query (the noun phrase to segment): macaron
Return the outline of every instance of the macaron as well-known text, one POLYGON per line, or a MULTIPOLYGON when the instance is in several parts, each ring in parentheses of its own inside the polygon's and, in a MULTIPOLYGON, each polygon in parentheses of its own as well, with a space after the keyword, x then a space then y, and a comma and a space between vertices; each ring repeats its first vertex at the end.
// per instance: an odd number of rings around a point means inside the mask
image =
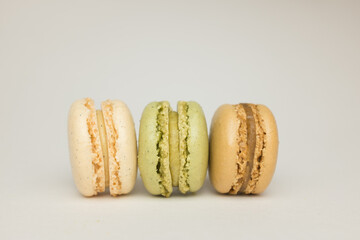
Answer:
POLYGON ((202 108, 198 103, 191 101, 187 102, 183 101, 179 101, 177 107, 177 112, 171 109, 169 102, 164 101, 160 102, 153 102, 147 105, 144 110, 140 121, 138 163, 141 176, 144 184, 149 193, 169 197, 173 191, 173 187, 178 187, 181 193, 196 192, 201 188, 205 180, 208 163, 208 135, 205 117, 202 108))
POLYGON ((210 157, 209 170, 211 183, 219 193, 238 194, 254 194, 263 193, 270 183, 274 173, 277 160, 278 148, 278 133, 275 119, 271 111, 265 105, 259 105, 243 103, 234 105, 225 104, 219 107, 215 113, 212 120, 210 134, 210 157))
POLYGON ((96 110, 92 99, 86 98, 74 102, 71 106, 68 117, 68 137, 72 172, 75 184, 79 192, 83 195, 89 197, 105 191, 109 186, 111 196, 115 196, 129 193, 133 188, 135 183, 137 172, 137 165, 136 156, 137 152, 136 137, 133 119, 131 114, 126 104, 118 100, 108 100, 101 103, 101 110, 96 110))

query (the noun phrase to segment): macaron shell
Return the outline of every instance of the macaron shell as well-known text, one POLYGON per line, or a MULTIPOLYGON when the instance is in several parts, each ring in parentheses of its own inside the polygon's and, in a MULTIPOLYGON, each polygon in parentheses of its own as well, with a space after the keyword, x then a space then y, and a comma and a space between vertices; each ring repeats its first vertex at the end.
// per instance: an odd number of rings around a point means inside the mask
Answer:
POLYGON ((188 110, 189 134, 187 144, 188 144, 189 158, 190 162, 189 169, 189 176, 187 181, 189 185, 191 192, 195 192, 199 190, 202 186, 204 182, 206 175, 208 163, 209 146, 208 137, 207 126, 205 118, 203 111, 201 107, 198 103, 190 101, 186 104, 188 104, 188 110))
MULTIPOLYGON (((107 104, 111 104, 112 108, 112 118, 117 137, 115 146, 116 150, 116 154, 115 159, 119 162, 119 166, 118 175, 120 179, 121 186, 120 190, 113 193, 111 193, 111 182, 110 185, 110 193, 113 195, 126 194, 130 192, 133 188, 135 184, 137 172, 137 149, 135 128, 133 119, 130 111, 125 103, 121 101, 117 100, 108 100, 102 103, 102 107, 107 104)), ((107 132, 108 139, 115 133, 107 132)), ((107 131, 109 130, 107 127, 107 131)))
POLYGON ((279 141, 278 140, 278 134, 276 122, 274 117, 272 113, 266 106, 262 105, 256 105, 258 111, 262 119, 262 123, 266 133, 265 138, 265 146, 263 150, 262 157, 262 162, 260 170, 260 177, 256 185, 255 189, 253 193, 257 194, 258 193, 262 193, 267 188, 270 183, 274 173, 276 165, 277 159, 279 141))
MULTIPOLYGON (((68 121, 68 134, 69 140, 70 158, 72 170, 73 177, 77 188, 82 195, 87 196, 92 196, 97 194, 96 187, 94 183, 94 173, 92 161, 94 157, 94 153, 92 151, 92 144, 88 129, 87 120, 91 114, 91 110, 85 106, 89 100, 87 99, 82 99, 76 101, 72 104, 69 112, 68 121)), ((103 176, 100 176, 105 184, 105 175, 103 171, 103 176)), ((96 139, 100 143, 100 139, 96 139)), ((96 116, 94 120, 96 122, 96 116)))
POLYGON ((210 162, 209 171, 211 183, 218 192, 223 193, 229 193, 237 174, 237 165, 238 149, 239 149, 237 140, 238 138, 238 129, 240 124, 233 106, 226 103, 218 108, 213 117, 211 125, 210 144, 210 162))
POLYGON ((160 184, 161 180, 159 174, 157 173, 158 155, 157 145, 158 141, 158 137, 156 136, 157 128, 158 102, 152 102, 146 106, 142 114, 140 122, 139 138, 139 142, 138 163, 141 176, 145 187, 151 194, 156 195, 161 194, 161 188, 160 184))

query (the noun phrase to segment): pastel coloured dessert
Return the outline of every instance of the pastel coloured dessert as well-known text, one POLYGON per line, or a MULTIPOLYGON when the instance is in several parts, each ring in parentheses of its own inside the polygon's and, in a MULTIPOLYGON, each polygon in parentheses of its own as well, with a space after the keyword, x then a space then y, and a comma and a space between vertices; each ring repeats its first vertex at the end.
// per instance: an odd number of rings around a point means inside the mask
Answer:
POLYGON ((135 183, 137 172, 137 165, 136 156, 137 152, 136 137, 133 119, 131 114, 126 104, 118 100, 108 100, 101 103, 101 110, 96 110, 92 99, 86 98, 74 102, 70 109, 68 119, 68 133, 71 165, 74 181, 79 192, 83 195, 89 197, 105 191, 109 186, 111 196, 115 196, 129 193, 133 188, 135 183))
POLYGON ((208 163, 208 137, 206 121, 202 109, 198 103, 190 101, 191 102, 178 101, 177 112, 173 111, 167 101, 161 102, 153 102, 147 105, 144 110, 140 121, 138 161, 140 173, 144 184, 149 193, 169 197, 173 191, 173 187, 178 187, 181 193, 196 192, 201 188, 205 180, 208 163))
POLYGON ((268 187, 274 173, 277 159, 278 147, 278 135, 277 128, 274 116, 266 106, 262 105, 248 104, 247 103, 232 105, 226 104, 219 107, 215 113, 211 123, 210 140, 210 157, 209 170, 211 183, 219 193, 238 194, 257 194, 262 192, 268 187))

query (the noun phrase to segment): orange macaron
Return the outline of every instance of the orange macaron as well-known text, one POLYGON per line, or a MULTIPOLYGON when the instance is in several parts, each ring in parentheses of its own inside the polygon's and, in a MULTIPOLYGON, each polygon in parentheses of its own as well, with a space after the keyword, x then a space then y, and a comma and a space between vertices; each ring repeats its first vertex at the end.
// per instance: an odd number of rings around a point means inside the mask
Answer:
POLYGON ((243 103, 234 105, 226 104, 219 107, 215 113, 211 123, 210 140, 210 159, 209 170, 211 183, 219 193, 238 194, 257 194, 263 192, 267 188, 270 183, 275 170, 277 160, 278 148, 278 133, 275 119, 271 111, 265 105, 260 105, 243 103))

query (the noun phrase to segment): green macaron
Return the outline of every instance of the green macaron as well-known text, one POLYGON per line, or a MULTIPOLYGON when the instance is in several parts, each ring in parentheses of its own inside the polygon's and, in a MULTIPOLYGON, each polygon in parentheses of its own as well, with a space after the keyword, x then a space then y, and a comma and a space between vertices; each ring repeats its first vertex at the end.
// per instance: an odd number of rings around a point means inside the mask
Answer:
POLYGON ((166 197, 170 196, 174 187, 179 187, 179 190, 184 194, 188 192, 196 192, 201 188, 204 182, 206 175, 208 160, 208 137, 206 121, 202 109, 198 103, 190 101, 190 102, 179 101, 177 108, 178 112, 173 111, 166 100, 161 102, 153 102, 147 105, 143 112, 140 123, 139 142, 138 163, 141 176, 147 190, 154 195, 162 195, 166 197))

